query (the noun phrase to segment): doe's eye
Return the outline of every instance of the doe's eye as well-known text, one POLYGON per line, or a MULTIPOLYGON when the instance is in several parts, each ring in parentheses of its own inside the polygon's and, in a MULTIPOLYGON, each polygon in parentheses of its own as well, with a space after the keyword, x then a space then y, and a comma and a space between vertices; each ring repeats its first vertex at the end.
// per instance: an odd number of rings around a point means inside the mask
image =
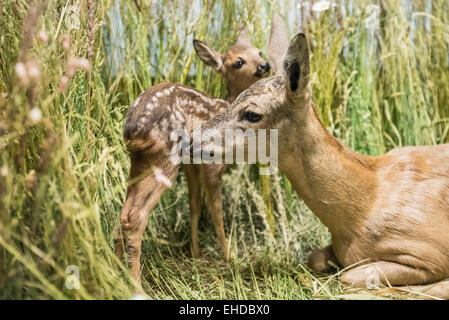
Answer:
POLYGON ((233 64, 233 67, 236 69, 240 69, 245 63, 246 62, 242 59, 239 60, 233 64))
POLYGON ((246 120, 253 123, 259 122, 262 118, 262 115, 252 112, 248 111, 246 112, 245 112, 243 116, 245 120, 246 120))

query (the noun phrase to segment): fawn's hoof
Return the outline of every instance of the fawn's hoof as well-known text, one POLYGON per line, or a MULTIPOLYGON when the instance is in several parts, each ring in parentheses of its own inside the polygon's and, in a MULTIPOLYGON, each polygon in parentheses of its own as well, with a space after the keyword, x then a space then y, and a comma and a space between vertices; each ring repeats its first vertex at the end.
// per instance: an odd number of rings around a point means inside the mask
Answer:
POLYGON ((319 273, 326 273, 330 272, 333 268, 333 266, 329 263, 330 261, 334 262, 335 259, 332 252, 330 252, 328 248, 324 248, 316 251, 309 255, 308 260, 308 265, 314 272, 319 273))

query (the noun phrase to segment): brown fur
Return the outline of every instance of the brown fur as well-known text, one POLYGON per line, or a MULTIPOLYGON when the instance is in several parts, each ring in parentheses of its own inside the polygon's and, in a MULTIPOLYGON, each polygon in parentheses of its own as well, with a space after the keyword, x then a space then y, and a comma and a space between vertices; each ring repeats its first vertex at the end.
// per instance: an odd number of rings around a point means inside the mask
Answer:
MULTIPOLYGON (((304 35, 299 34, 292 40, 283 63, 284 75, 261 80, 243 92, 226 113, 221 114, 202 125, 203 131, 212 128, 220 130, 238 128, 268 129, 275 128, 279 130, 279 166, 289 179, 295 189, 309 207, 329 229, 332 236, 332 245, 311 255, 309 266, 319 272, 330 270, 329 260, 344 267, 356 264, 361 265, 343 273, 341 279, 345 284, 360 287, 366 287, 372 270, 378 273, 380 284, 396 286, 408 286, 429 296, 449 298, 449 282, 444 280, 449 278, 449 145, 410 147, 394 150, 382 156, 374 157, 360 155, 342 146, 325 128, 318 117, 311 99, 311 88, 308 83, 309 73, 308 43, 304 35), (257 113, 263 117, 258 123, 251 123, 241 118, 241 114, 248 111, 257 113)), ((202 149, 214 147, 210 143, 202 149)))

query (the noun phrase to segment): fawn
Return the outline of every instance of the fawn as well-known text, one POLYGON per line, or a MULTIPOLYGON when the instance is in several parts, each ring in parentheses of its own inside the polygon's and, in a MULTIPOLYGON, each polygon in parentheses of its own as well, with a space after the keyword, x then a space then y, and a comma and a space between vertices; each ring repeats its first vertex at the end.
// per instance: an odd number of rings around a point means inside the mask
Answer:
MULTIPOLYGON (((409 147, 396 149, 382 156, 375 157, 358 154, 344 147, 326 129, 318 117, 311 96, 309 53, 308 42, 304 34, 299 33, 290 43, 279 44, 277 52, 269 55, 275 76, 260 80, 239 95, 227 110, 203 124, 201 147, 203 153, 220 152, 224 156, 227 151, 215 141, 205 142, 204 137, 212 129, 224 134, 226 129, 255 129, 278 129, 279 167, 291 182, 294 188, 307 205, 329 229, 332 237, 332 245, 310 254, 308 264, 315 272, 328 272, 331 268, 331 262, 350 269, 342 273, 341 279, 344 284, 360 288, 375 289, 381 285, 393 285, 399 291, 411 289, 428 297, 449 298, 449 271, 449 145, 409 147), (286 52, 282 60, 279 48, 283 48, 286 52)), ((248 151, 248 144, 233 142, 229 149, 243 148, 248 151)))
MULTIPOLYGON (((149 212, 154 208, 163 193, 171 184, 178 174, 179 165, 171 162, 170 153, 175 142, 171 141, 170 134, 173 130, 186 130, 190 132, 205 121, 228 108, 230 104, 242 91, 268 74, 271 68, 270 64, 263 59, 259 50, 251 45, 247 30, 243 27, 235 45, 228 48, 226 54, 221 54, 197 39, 193 42, 196 52, 203 62, 212 67, 224 76, 228 89, 228 101, 217 99, 199 91, 180 84, 164 83, 151 87, 139 95, 128 112, 124 130, 124 140, 130 155, 131 165, 126 200, 121 212, 121 228, 116 235, 115 248, 117 256, 121 259, 125 250, 128 257, 128 264, 132 277, 137 283, 140 291, 140 263, 141 243, 144 231, 147 225, 149 212)), ((206 193, 206 206, 211 215, 222 252, 227 259, 230 254, 224 231, 222 213, 221 178, 227 166, 223 165, 184 164, 183 168, 188 185, 191 223, 192 251, 194 258, 200 255, 198 240, 198 224, 201 208, 201 190, 206 193)), ((272 26, 272 34, 275 34, 277 19, 272 26)))

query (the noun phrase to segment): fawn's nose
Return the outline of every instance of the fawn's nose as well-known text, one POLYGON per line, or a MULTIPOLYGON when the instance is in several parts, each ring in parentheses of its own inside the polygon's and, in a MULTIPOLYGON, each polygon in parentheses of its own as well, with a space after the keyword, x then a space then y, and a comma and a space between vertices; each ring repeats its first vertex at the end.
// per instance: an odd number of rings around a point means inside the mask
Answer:
POLYGON ((267 62, 264 64, 260 64, 257 66, 257 70, 260 72, 266 72, 270 71, 271 67, 271 65, 267 62))

